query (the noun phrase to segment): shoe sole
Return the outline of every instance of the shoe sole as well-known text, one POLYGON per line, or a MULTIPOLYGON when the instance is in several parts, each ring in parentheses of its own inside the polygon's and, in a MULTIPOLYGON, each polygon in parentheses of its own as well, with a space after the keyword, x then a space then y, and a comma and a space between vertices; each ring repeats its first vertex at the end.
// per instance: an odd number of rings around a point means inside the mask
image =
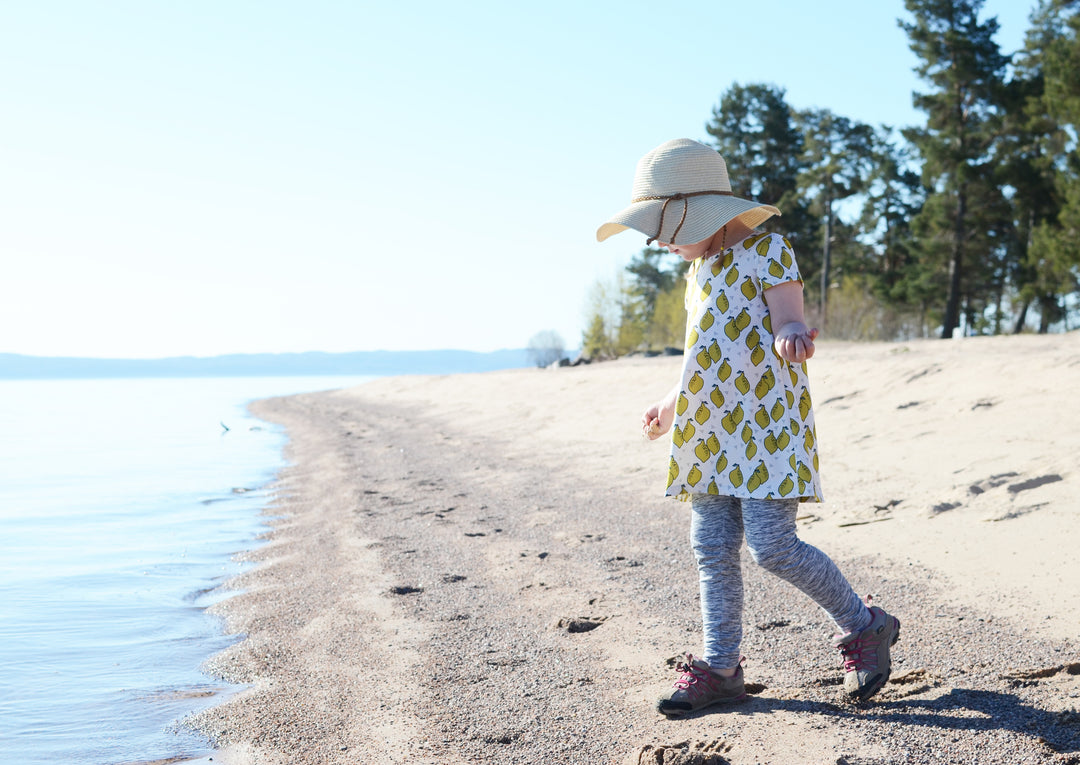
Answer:
MULTIPOLYGON (((890 654, 889 668, 874 684, 864 689, 849 694, 849 697, 860 702, 864 702, 868 700, 878 692, 889 680, 891 673, 891 656, 890 654)), ((894 633, 889 645, 890 649, 898 642, 900 635, 900 621, 894 617, 890 617, 894 619, 896 625, 894 633)))
POLYGON ((733 704, 743 702, 749 697, 745 692, 739 696, 733 698, 719 699, 694 709, 684 710, 680 709, 666 710, 662 709, 658 703, 657 707, 657 711, 661 714, 667 717, 680 717, 698 712, 720 704, 733 704))

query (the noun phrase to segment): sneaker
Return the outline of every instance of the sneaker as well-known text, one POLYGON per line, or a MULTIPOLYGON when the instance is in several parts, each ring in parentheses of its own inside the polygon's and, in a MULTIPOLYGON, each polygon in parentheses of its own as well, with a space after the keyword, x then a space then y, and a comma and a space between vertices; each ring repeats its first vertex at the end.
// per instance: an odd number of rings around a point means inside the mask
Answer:
POLYGON ((861 631, 834 636, 834 644, 842 654, 845 674, 844 685, 848 696, 859 701, 866 701, 880 690, 889 678, 891 670, 890 648, 899 638, 900 621, 878 607, 870 607, 872 622, 861 631))
POLYGON ((687 661, 678 663, 676 668, 681 674, 680 678, 674 683, 673 690, 658 700, 657 711, 667 716, 676 716, 695 711, 717 703, 741 701, 746 698, 742 666, 738 666, 733 677, 724 677, 711 671, 707 663, 688 653, 684 655, 687 661))

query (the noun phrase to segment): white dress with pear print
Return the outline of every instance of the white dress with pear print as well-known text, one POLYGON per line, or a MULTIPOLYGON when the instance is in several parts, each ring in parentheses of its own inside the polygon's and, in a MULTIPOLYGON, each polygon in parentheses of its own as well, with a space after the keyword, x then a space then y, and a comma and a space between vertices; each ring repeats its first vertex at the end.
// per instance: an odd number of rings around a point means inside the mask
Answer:
POLYGON ((690 494, 706 493, 754 499, 787 498, 821 501, 815 428, 805 364, 790 364, 775 353, 769 312, 762 292, 772 286, 801 280, 791 244, 779 234, 757 233, 714 257, 693 261, 687 279, 687 335, 680 391, 677 401, 666 495, 688 499, 690 494))

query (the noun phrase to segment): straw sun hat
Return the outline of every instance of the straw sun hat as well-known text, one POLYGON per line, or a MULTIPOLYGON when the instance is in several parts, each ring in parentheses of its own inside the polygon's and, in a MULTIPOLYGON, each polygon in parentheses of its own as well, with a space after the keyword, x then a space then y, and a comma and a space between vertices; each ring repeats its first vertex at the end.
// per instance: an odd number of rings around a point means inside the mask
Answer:
POLYGON ((648 237, 647 245, 655 240, 676 245, 693 244, 707 239, 727 223, 736 218, 751 229, 760 225, 771 216, 782 214, 776 207, 736 197, 732 194, 725 161, 714 149, 689 139, 677 139, 665 143, 645 155, 638 163, 633 184, 631 204, 613 216, 597 230, 597 240, 601 241, 628 228, 638 231, 648 237))

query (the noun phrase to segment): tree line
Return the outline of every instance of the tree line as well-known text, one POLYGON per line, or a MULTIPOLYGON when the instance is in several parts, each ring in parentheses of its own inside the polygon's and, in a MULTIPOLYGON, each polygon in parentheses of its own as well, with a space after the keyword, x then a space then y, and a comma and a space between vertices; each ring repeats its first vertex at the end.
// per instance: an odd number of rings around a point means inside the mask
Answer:
MULTIPOLYGON (((805 286, 808 317, 832 337, 863 340, 1034 331, 1042 333, 1076 328, 1080 302, 1080 0, 1039 0, 1030 15, 1022 49, 1006 55, 995 41, 997 19, 980 17, 984 0, 904 0, 911 19, 899 21, 918 60, 916 71, 923 87, 912 99, 926 121, 916 127, 872 126, 824 109, 794 110, 781 87, 765 83, 734 85, 722 94, 705 130, 726 161, 734 194, 778 206, 784 214, 762 227, 785 234, 796 249, 805 286)), ((682 306, 684 263, 661 250, 645 247, 613 282, 596 284, 588 302, 581 348, 590 357, 682 346, 685 315, 682 306)))

